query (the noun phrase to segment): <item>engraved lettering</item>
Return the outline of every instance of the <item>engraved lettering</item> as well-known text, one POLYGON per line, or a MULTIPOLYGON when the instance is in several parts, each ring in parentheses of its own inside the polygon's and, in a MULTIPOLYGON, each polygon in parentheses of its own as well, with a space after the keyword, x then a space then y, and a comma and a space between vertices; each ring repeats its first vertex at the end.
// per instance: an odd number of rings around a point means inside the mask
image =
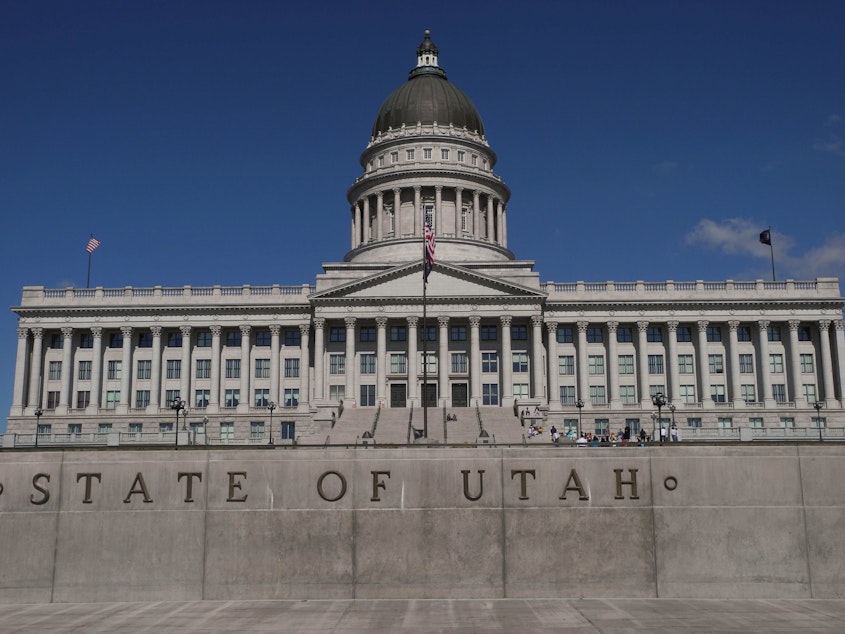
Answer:
POLYGON ((666 490, 673 491, 677 488, 678 484, 677 479, 673 476, 668 476, 664 481, 664 486, 666 490))
POLYGON ((536 480, 536 471, 532 469, 530 470, 511 470, 511 477, 513 481, 514 476, 518 474, 520 475, 520 500, 528 500, 529 498, 527 492, 527 482, 526 475, 530 475, 536 480))
POLYGON ((178 472, 177 481, 181 481, 183 478, 187 478, 186 485, 186 495, 184 501, 186 503, 190 503, 194 502, 192 494, 193 492, 193 481, 195 477, 200 483, 202 479, 202 474, 199 472, 178 472))
POLYGON ((317 487, 318 493, 323 500, 331 502, 335 502, 343 498, 347 490, 347 483, 345 477, 340 473, 336 471, 327 471, 320 476, 317 483, 317 487), (340 492, 334 497, 327 496, 323 488, 323 482, 328 475, 334 475, 340 480, 340 492))
POLYGON ((630 499, 639 499, 637 488, 637 476, 636 476, 638 469, 629 469, 630 480, 624 481, 622 479, 622 473, 623 469, 614 469, 616 484, 616 494, 615 499, 624 499, 624 496, 622 492, 622 485, 631 485, 631 494, 630 499))
POLYGON ((469 491, 469 470, 463 470, 461 471, 463 478, 463 491, 465 498, 471 501, 477 501, 483 496, 483 475, 486 470, 478 470, 479 478, 478 495, 473 496, 469 491))
POLYGON ((236 477, 241 477, 246 480, 247 474, 246 472, 227 472, 229 477, 229 494, 226 502, 245 502, 248 496, 246 493, 241 498, 235 498, 235 490, 242 490, 242 483, 234 481, 236 477))
POLYGON ((83 504, 92 504, 92 480, 96 479, 100 484, 102 480, 102 473, 77 473, 77 482, 84 478, 85 480, 85 491, 83 501, 82 499, 83 504))
POLYGON ((371 471, 373 480, 372 481, 373 488, 372 489, 372 496, 370 501, 376 502, 381 501, 378 493, 378 489, 386 490, 386 483, 380 480, 380 476, 386 476, 389 480, 390 476, 390 471, 371 471))
MULTIPOLYGON (((38 473, 32 478, 32 483, 35 490, 41 493, 42 497, 36 499, 34 494, 31 495, 30 500, 33 505, 42 505, 47 503, 50 498, 50 491, 38 481, 43 480, 50 482, 50 475, 45 473, 38 473)), ((0 491, 2 491, 2 487, 0 487, 0 491)))
POLYGON ((123 502, 126 503, 130 503, 132 495, 137 494, 143 495, 143 503, 152 503, 153 501, 149 494, 145 481, 141 472, 138 472, 132 484, 129 492, 123 502))
POLYGON ((571 470, 563 491, 559 499, 566 500, 566 491, 575 491, 579 493, 579 500, 589 500, 589 496, 587 494, 575 469, 571 469, 571 470))

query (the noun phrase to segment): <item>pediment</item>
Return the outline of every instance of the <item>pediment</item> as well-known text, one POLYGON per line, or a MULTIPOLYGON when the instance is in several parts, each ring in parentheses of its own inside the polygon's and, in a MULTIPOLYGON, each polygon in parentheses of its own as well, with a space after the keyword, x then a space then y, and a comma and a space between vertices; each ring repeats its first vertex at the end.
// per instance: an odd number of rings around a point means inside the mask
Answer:
MULTIPOLYGON (((544 298, 545 294, 541 291, 450 264, 438 263, 430 274, 425 292, 430 300, 456 298, 469 299, 518 297, 523 298, 544 298)), ((423 289, 422 262, 398 266, 331 288, 310 296, 310 300, 370 300, 390 298, 413 298, 422 297, 423 289)))

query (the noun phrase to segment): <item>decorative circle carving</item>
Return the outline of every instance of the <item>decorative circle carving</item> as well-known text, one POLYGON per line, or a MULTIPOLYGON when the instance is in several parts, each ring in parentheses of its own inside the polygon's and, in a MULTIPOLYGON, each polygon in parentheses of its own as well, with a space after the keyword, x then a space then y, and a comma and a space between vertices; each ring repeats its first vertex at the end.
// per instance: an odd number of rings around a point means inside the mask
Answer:
POLYGON ((664 485, 665 489, 669 491, 673 491, 677 488, 678 484, 677 478, 673 476, 667 476, 664 481, 664 485))

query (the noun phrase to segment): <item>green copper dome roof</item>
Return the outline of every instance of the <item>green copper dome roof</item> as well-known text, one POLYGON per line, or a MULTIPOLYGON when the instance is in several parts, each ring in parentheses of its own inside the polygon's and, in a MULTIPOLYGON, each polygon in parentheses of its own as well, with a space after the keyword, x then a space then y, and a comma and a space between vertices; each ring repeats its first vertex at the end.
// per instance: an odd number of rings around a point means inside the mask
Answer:
POLYGON ((418 122, 429 125, 435 122, 446 127, 450 124, 459 129, 465 128, 483 135, 484 129, 480 115, 470 99, 463 92, 448 81, 444 70, 437 65, 438 49, 431 40, 429 31, 425 31, 425 38, 417 49, 418 65, 410 71, 408 81, 389 95, 380 108, 372 128, 372 137, 391 128, 396 129, 406 126, 416 126, 418 122))

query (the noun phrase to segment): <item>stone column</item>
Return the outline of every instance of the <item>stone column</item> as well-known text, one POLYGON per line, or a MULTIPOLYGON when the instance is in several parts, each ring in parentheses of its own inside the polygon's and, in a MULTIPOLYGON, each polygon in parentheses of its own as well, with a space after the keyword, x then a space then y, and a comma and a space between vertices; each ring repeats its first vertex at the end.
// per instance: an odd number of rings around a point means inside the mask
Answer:
POLYGON ((609 403, 612 409, 616 409, 621 407, 621 402, 619 392, 617 334, 619 322, 615 321, 610 321, 606 323, 608 331, 607 350, 607 364, 609 395, 609 403))
POLYGON ((470 329, 470 361, 471 391, 470 406, 481 404, 481 369, 479 328, 480 322, 480 316, 474 315, 469 317, 470 329))
POLYGON ((714 407, 714 403, 711 396, 710 391, 709 358, 709 351, 707 339, 707 328, 710 322, 706 320, 701 320, 697 322, 698 347, 697 351, 698 355, 699 369, 699 399, 703 407, 714 407))
POLYGON ((558 409, 560 405, 559 378, 557 344, 557 322, 546 322, 547 334, 547 358, 548 367, 547 371, 548 397, 549 406, 558 409))
POLYGON ((315 357, 314 368, 315 376, 314 380, 315 386, 315 401, 319 402, 325 399, 324 370, 325 357, 324 352, 325 319, 321 317, 314 318, 315 340, 314 346, 315 350, 314 357, 315 357))
POLYGON ((131 404, 131 390, 133 370, 132 365, 132 346, 133 328, 130 326, 124 326, 120 328, 122 334, 121 389, 120 406, 121 410, 117 413, 126 413, 131 404))
POLYGON ((278 324, 270 324, 271 342, 269 401, 279 405, 280 375, 281 356, 280 351, 280 336, 281 326, 278 324))
POLYGON ((421 205, 421 186, 413 186, 414 196, 414 221, 413 236, 423 236, 423 223, 421 205))
POLYGON ((442 233, 442 191, 443 187, 438 185, 439 186, 435 186, 435 224, 434 231, 436 235, 442 233))
POLYGON ((802 408, 807 407, 807 402, 802 387, 800 358, 799 353, 799 348, 798 331, 800 324, 800 320, 788 320, 789 334, 789 348, 788 352, 790 373, 790 380, 792 395, 792 400, 795 404, 796 408, 802 408))
POLYGON ((735 407, 738 405, 742 406, 744 403, 741 393, 741 383, 739 359, 739 348, 738 344, 737 331, 740 324, 739 320, 731 320, 727 322, 729 331, 729 349, 730 361, 729 361, 731 393, 729 397, 733 402, 735 407))
POLYGON ((344 404, 355 405, 358 400, 354 393, 356 364, 355 366, 355 330, 356 318, 352 317, 345 317, 346 334, 345 357, 345 391, 344 404))
POLYGON ((648 359, 647 330, 650 323, 646 321, 637 321, 638 333, 638 343, 637 348, 640 402, 645 407, 650 407, 652 402, 650 392, 650 385, 648 359))
POLYGON ((221 339, 222 326, 214 325, 210 327, 212 336, 212 342, 210 380, 210 387, 209 406, 216 411, 220 404, 220 387, 221 339))
POLYGON ((758 369, 759 391, 763 396, 763 401, 766 407, 770 407, 774 404, 771 380, 768 340, 768 328, 771 322, 767 320, 762 320, 757 322, 758 326, 759 355, 758 362, 758 369))
POLYGON ((240 375, 240 396, 237 411, 243 413, 247 413, 252 402, 250 392, 250 352, 251 348, 250 335, 251 329, 250 325, 240 324, 241 340, 240 375))
POLYGON ((151 326, 150 329, 152 336, 152 354, 150 380, 150 398, 147 410, 150 413, 155 413, 159 411, 161 394, 162 354, 161 336, 162 330, 162 326, 151 326))
POLYGON ((501 224, 501 246, 507 249, 507 218, 506 220, 507 212, 507 207, 502 205, 501 224))
POLYGON ((61 328, 63 340, 61 380, 62 378, 59 405, 56 412, 58 414, 66 414, 72 406, 72 399, 71 392, 72 378, 74 371, 72 364, 73 336, 73 328, 69 327, 61 328))
POLYGON ((533 398, 545 401, 547 397, 545 390, 545 382, 543 378, 543 352, 542 333, 543 317, 540 315, 531 316, 532 328, 532 358, 531 362, 532 374, 532 382, 531 393, 533 398))
POLYGON ((668 352, 667 368, 669 373, 669 382, 667 386, 669 389, 668 399, 670 403, 679 399, 680 387, 680 383, 677 348, 677 328, 680 322, 672 320, 667 322, 668 352))
POLYGON ((376 317, 377 333, 377 352, 376 375, 376 401, 378 405, 383 405, 387 402, 386 378, 387 374, 386 369, 387 360, 386 341, 386 331, 387 317, 380 316, 376 317))
POLYGON ((473 193, 473 202, 472 225, 470 232, 474 239, 480 239, 480 207, 479 200, 480 192, 476 189, 473 193))
POLYGON ((493 197, 488 194, 487 199, 487 240, 491 242, 495 242, 494 215, 494 206, 493 197))
POLYGON ((376 197, 376 239, 380 242, 383 238, 384 210, 383 203, 383 191, 378 191, 376 197))
POLYGON ((417 393, 417 379, 418 375, 417 368, 417 358, 418 354, 417 347, 417 330, 419 318, 414 316, 407 317, 408 330, 407 353, 407 367, 408 371, 407 380, 407 396, 408 404, 412 406, 419 404, 417 393))
MULTIPOLYGON (((821 362, 821 366, 824 388, 824 401, 827 408, 835 407, 835 398, 833 378, 833 372, 830 343, 829 328, 831 324, 831 320, 819 320, 821 362)), ((818 399, 821 400, 821 394, 818 399)))
POLYGON ((360 227, 359 221, 360 215, 359 209, 357 203, 351 206, 352 225, 351 248, 354 249, 359 245, 360 227))
POLYGON ((451 395, 449 392, 449 374, 451 367, 449 362, 448 341, 448 334, 449 316, 438 316, 438 354, 439 386, 438 390, 439 394, 439 402, 445 406, 451 406, 451 395))
POLYGON ((401 226, 401 188, 393 188, 394 200, 394 207, 393 211, 394 217, 394 237, 399 237, 402 235, 401 226))
POLYGON ((91 382, 90 386, 91 396, 87 413, 97 413, 101 402, 101 383, 103 358, 102 347, 102 327, 97 326, 91 328, 93 338, 91 382))
POLYGON ((25 327, 17 327, 18 339, 14 380, 12 406, 10 412, 10 416, 22 415, 25 405, 25 381, 27 366, 29 329, 25 327))
POLYGON ((501 367, 502 387, 501 385, 503 395, 502 402, 503 406, 509 406, 513 405, 514 398, 513 391, 513 380, 512 375, 513 365, 511 334, 512 317, 509 315, 501 315, 500 319, 502 334, 502 350, 500 363, 501 367))
POLYGON ((841 406, 845 408, 845 322, 841 319, 833 320, 836 347, 837 357, 838 373, 837 380, 838 384, 836 394, 840 400, 841 406))
POLYGON ((307 323, 299 325, 300 335, 300 394, 298 406, 298 411, 309 411, 311 399, 310 396, 310 366, 309 362, 310 340, 310 324, 307 323))
POLYGON ((30 407, 39 408, 43 406, 42 400, 42 372, 43 358, 42 354, 43 346, 43 328, 32 328, 33 338, 33 346, 30 370, 29 387, 28 404, 30 407))
POLYGON ((371 241, 372 235, 370 211, 369 200, 369 195, 363 198, 363 225, 364 231, 363 240, 363 244, 369 244, 371 241))
POLYGON ((462 209, 462 196, 463 188, 459 187, 455 188, 456 193, 455 214, 455 237, 461 237, 462 233, 461 229, 462 209))
MULTIPOLYGON (((189 405, 196 406, 196 402, 190 400, 191 370, 191 362, 192 352, 191 337, 192 327, 185 325, 179 328, 182 335, 182 351, 180 369, 180 388, 179 397, 189 405)), ((169 407, 171 403, 164 403, 169 407)))
POLYGON ((575 400, 582 399, 587 408, 591 407, 591 403, 589 389, 588 360, 587 349, 587 337, 586 335, 589 322, 585 321, 580 321, 576 323, 578 332, 577 357, 577 371, 578 393, 575 400))

